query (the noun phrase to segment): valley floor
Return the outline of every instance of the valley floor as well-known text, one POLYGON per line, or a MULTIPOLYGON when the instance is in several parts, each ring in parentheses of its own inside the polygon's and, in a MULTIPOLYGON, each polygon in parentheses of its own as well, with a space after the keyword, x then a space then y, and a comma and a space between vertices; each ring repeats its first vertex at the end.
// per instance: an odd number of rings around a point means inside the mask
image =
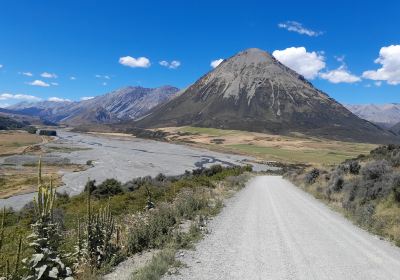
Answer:
MULTIPOLYGON (((217 152, 187 146, 136 138, 132 136, 95 134, 86 134, 57 129, 58 137, 51 142, 41 146, 41 152, 27 153, 12 156, 0 157, 0 167, 12 168, 20 172, 21 168, 32 166, 37 163, 40 154, 42 153, 43 166, 58 166, 62 165, 75 166, 81 166, 81 169, 63 170, 61 175, 63 185, 58 188, 59 192, 65 192, 72 195, 78 194, 83 190, 88 178, 93 179, 100 183, 106 179, 113 178, 123 182, 142 176, 155 176, 160 173, 167 175, 181 175, 187 170, 203 167, 208 167, 214 164, 230 165, 243 164, 252 164, 255 171, 267 170, 275 168, 262 164, 257 164, 252 157, 217 152)), ((16 195, 0 200, 0 206, 12 207, 17 210, 23 207, 27 202, 31 201, 34 195, 31 187, 31 192, 23 191, 16 195)), ((36 185, 36 180, 32 180, 32 186, 36 185)), ((0 192, 2 187, 0 184, 0 192)))
POLYGON ((182 252, 179 258, 187 267, 182 268, 177 275, 164 276, 167 280, 176 279, 293 279, 315 280, 334 279, 348 280, 360 279, 364 280, 375 279, 389 280, 400 279, 400 249, 360 229, 344 218, 287 181, 277 176, 259 176, 250 181, 249 185, 228 202, 222 213, 213 220, 210 225, 211 234, 199 243, 196 250, 182 252))
POLYGON ((313 137, 297 134, 290 136, 277 135, 245 131, 218 129, 186 126, 184 127, 169 127, 160 129, 167 133, 166 139, 170 141, 188 144, 192 146, 200 147, 222 152, 252 156, 261 160, 291 163, 308 163, 320 165, 332 164, 336 164, 348 159, 354 158, 361 154, 368 154, 370 150, 374 149, 377 145, 364 143, 338 141, 313 137))

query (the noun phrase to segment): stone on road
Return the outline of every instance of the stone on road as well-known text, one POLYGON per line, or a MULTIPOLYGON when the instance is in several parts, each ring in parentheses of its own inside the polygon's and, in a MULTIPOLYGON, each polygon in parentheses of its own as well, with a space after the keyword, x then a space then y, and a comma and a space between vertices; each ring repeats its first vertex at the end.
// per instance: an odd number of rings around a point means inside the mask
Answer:
POLYGON ((330 279, 351 280, 360 279, 364 280, 377 279, 387 280, 400 279, 400 249, 376 237, 357 227, 343 217, 279 176, 260 176, 251 180, 248 186, 227 202, 227 206, 210 224, 211 233, 199 243, 195 251, 187 251, 181 260, 188 265, 176 275, 165 276, 164 279, 262 279, 285 280, 290 279, 319 280, 330 279))

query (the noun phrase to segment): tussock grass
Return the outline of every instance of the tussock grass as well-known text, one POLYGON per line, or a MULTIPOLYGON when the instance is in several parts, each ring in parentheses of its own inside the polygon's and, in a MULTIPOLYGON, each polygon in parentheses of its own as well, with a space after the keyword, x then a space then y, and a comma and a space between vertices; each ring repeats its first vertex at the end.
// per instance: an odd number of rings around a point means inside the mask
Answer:
POLYGON ((142 268, 133 274, 131 280, 158 280, 167 272, 170 267, 175 266, 180 266, 179 262, 175 260, 176 248, 166 248, 154 256, 150 262, 142 268))

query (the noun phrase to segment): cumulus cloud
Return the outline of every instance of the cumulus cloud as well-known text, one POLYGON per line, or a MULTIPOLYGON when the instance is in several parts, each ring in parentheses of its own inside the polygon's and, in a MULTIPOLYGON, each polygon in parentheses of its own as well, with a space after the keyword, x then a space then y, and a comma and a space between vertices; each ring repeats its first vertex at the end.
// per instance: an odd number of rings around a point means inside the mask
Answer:
POLYGON ((71 100, 57 97, 51 97, 47 99, 49 100, 47 101, 56 102, 71 102, 71 100))
POLYGON ((28 83, 29 85, 43 87, 48 87, 51 85, 43 81, 39 80, 35 80, 32 82, 28 83))
POLYGON ((332 83, 353 83, 361 81, 361 78, 357 76, 350 73, 345 64, 342 64, 340 67, 334 70, 328 71, 329 72, 320 73, 320 77, 323 79, 327 80, 332 83))
POLYGON ((378 64, 381 64, 381 68, 374 70, 369 70, 364 72, 362 76, 365 78, 377 81, 385 81, 391 85, 396 85, 400 84, 400 45, 392 45, 387 47, 383 47, 380 49, 379 56, 374 62, 378 64))
POLYGON ((285 29, 291 32, 295 32, 299 34, 306 35, 311 37, 315 37, 319 36, 323 34, 323 32, 319 31, 315 31, 304 27, 301 23, 294 21, 285 21, 287 22, 277 24, 279 28, 281 28, 285 29))
POLYGON ((308 79, 313 79, 318 76, 319 72, 325 67, 325 59, 323 55, 319 53, 315 52, 307 52, 306 48, 302 47, 292 47, 282 50, 276 50, 272 53, 274 57, 278 60, 283 64, 292 69, 303 76, 308 79))
POLYGON ((105 86, 107 85, 107 82, 103 82, 102 85, 105 86))
POLYGON ((124 57, 120 57, 119 59, 119 63, 125 66, 131 67, 134 68, 147 68, 151 66, 150 60, 148 58, 144 57, 135 58, 130 56, 126 56, 124 57))
POLYGON ((177 69, 181 64, 181 62, 177 60, 174 60, 170 62, 163 60, 164 61, 160 61, 159 64, 164 67, 166 67, 172 69, 177 69))
POLYGON ((46 78, 55 78, 59 77, 57 75, 53 73, 44 72, 40 74, 41 77, 46 78))
POLYGON ((60 84, 56 82, 51 82, 50 84, 54 86, 58 86, 60 84))
POLYGON ((81 97, 80 100, 83 101, 90 100, 94 98, 95 97, 89 96, 91 97, 81 97))
POLYGON ((0 64, 0 68, 3 68, 3 66, 4 65, 0 64))
POLYGON ((223 62, 224 59, 221 58, 211 61, 210 65, 212 68, 216 68, 219 64, 223 62))
POLYGON ((0 94, 0 99, 1 101, 8 100, 16 100, 33 101, 37 101, 41 100, 40 98, 35 96, 22 94, 15 94, 7 93, 4 93, 0 94))
POLYGON ((71 75, 70 80, 76 80, 76 77, 72 76, 71 75))

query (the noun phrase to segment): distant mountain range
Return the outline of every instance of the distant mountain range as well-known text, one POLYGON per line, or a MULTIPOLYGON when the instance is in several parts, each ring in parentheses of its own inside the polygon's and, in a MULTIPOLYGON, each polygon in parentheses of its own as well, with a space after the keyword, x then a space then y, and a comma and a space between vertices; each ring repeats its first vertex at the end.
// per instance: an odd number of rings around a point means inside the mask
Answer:
POLYGON ((148 115, 131 124, 135 127, 148 128, 189 125, 229 129, 233 129, 280 134, 286 134, 298 132, 309 135, 341 140, 376 142, 386 142, 399 141, 394 134, 372 123, 362 119, 357 116, 323 92, 317 89, 302 76, 282 64, 268 53, 258 49, 248 49, 224 61, 215 69, 202 77, 178 96, 168 102, 158 106, 151 110, 148 115))
POLYGON ((7 110, 13 112, 30 116, 37 116, 48 121, 73 125, 75 126, 85 124, 107 124, 119 122, 125 120, 135 119, 144 115, 151 109, 156 106, 171 99, 178 92, 178 88, 170 86, 164 86, 158 88, 126 87, 85 101, 73 102, 63 101, 61 102, 47 101, 31 103, 23 102, 6 108, 7 110))
POLYGON ((396 103, 391 103, 387 104, 371 104, 349 105, 345 105, 348 109, 361 118, 365 119, 386 128, 390 128, 400 122, 400 104, 396 103))

